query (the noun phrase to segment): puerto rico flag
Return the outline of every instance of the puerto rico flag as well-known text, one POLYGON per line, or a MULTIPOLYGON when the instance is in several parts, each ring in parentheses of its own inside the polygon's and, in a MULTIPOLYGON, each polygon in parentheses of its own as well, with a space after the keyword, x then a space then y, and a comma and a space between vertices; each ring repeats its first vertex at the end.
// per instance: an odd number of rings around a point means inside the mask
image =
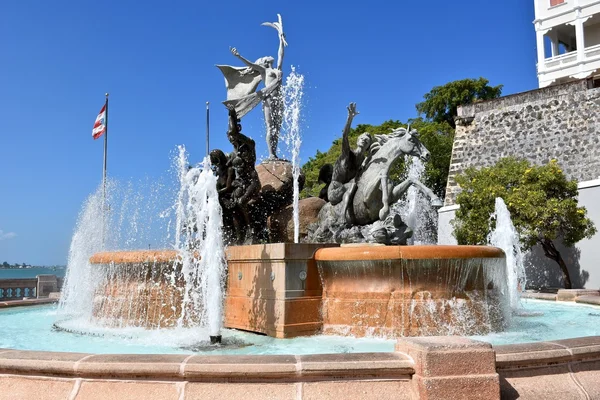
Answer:
POLYGON ((106 131, 106 104, 105 104, 96 118, 93 129, 92 135, 94 140, 97 139, 103 135, 106 131))

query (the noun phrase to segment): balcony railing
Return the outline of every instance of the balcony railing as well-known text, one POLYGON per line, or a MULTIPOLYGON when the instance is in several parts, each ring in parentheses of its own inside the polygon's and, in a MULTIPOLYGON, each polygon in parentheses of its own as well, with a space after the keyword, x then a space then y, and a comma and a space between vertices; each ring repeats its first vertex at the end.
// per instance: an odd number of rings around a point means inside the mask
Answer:
POLYGON ((597 45, 593 46, 585 48, 585 58, 587 59, 594 58, 600 56, 600 45, 597 45))
POLYGON ((557 56, 546 59, 544 64, 546 69, 555 68, 560 66, 564 66, 571 63, 576 62, 577 58, 577 52, 568 52, 570 53, 565 53, 557 56))
POLYGON ((50 293, 59 291, 61 290, 64 278, 58 278, 54 275, 39 275, 35 278, 11 279, 0 279, 0 302, 9 301, 20 300, 26 297, 29 298, 41 298, 48 297, 50 293))
MULTIPOLYGON (((562 54, 554 57, 548 58, 544 60, 544 66, 545 70, 556 70, 564 67, 568 67, 577 62, 578 58, 577 50, 571 52, 562 54)), ((600 58, 600 45, 593 46, 584 48, 584 62, 589 61, 594 61, 600 58)))
POLYGON ((0 280, 0 301, 20 300, 26 297, 37 297, 37 278, 33 278, 29 279, 12 279, 0 280))

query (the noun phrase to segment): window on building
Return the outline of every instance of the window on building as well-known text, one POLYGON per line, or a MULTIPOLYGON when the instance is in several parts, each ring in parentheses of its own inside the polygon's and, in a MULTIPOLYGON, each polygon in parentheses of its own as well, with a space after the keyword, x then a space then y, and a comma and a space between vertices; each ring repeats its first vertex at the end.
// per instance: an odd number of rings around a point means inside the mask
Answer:
POLYGON ((556 6, 565 2, 565 0, 550 0, 550 5, 551 7, 556 6))

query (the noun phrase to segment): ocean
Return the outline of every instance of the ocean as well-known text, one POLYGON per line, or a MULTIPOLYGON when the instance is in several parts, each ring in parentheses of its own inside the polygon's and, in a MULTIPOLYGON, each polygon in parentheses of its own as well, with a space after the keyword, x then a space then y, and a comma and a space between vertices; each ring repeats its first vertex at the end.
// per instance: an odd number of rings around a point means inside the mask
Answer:
POLYGON ((58 277, 64 277, 66 272, 66 268, 55 268, 57 269, 50 268, 36 267, 34 268, 12 269, 6 269, 0 268, 0 279, 30 278, 34 278, 38 275, 45 274, 52 274, 58 277))

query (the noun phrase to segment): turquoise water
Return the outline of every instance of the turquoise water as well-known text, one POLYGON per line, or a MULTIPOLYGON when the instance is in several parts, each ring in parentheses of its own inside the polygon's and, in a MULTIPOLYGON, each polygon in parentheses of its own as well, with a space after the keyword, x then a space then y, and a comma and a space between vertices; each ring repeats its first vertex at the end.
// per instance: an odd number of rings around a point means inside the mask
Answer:
POLYGON ((58 277, 64 277, 66 272, 66 268, 55 268, 57 269, 49 268, 36 267, 34 268, 12 269, 8 269, 0 268, 0 280, 5 279, 13 279, 36 278, 37 275, 46 274, 50 274, 55 275, 58 277))
MULTIPOLYGON (((196 337, 206 337, 195 330, 165 330, 159 331, 132 329, 115 331, 77 326, 65 323, 63 327, 76 330, 83 329, 103 336, 94 336, 70 333, 53 329, 53 325, 56 321, 56 306, 37 306, 0 310, 0 348, 95 353, 195 353, 218 354, 297 354, 368 352, 390 352, 394 350, 394 340, 378 338, 359 338, 329 336, 325 335, 290 339, 277 339, 234 330, 223 330, 223 347, 213 347, 196 341, 196 337)), ((600 307, 569 303, 523 300, 523 309, 520 315, 514 317, 512 326, 504 332, 472 338, 496 344, 521 343, 600 335, 600 307)))

